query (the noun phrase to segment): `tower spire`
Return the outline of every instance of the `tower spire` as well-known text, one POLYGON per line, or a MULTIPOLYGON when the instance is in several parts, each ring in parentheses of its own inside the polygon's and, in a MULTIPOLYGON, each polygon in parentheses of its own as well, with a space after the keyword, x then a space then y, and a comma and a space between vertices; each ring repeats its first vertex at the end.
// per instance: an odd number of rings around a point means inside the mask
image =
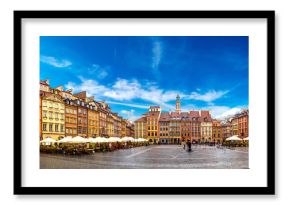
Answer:
POLYGON ((180 105, 180 97, 181 96, 177 95, 176 100, 176 112, 180 113, 181 112, 180 105))

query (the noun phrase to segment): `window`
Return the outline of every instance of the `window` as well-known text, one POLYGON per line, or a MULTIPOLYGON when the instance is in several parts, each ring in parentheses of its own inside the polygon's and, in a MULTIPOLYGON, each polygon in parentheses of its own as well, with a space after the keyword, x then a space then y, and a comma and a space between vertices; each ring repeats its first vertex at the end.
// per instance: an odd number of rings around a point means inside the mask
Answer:
POLYGON ((59 128, 58 124, 55 124, 55 132, 56 132, 60 131, 57 129, 59 128))
POLYGON ((67 133, 69 133, 69 129, 67 127, 66 132, 67 133))
POLYGON ((78 127, 78 133, 81 134, 82 132, 82 127, 78 127))
POLYGON ((46 131, 47 129, 47 124, 45 124, 47 123, 43 124, 43 131, 46 131))
POLYGON ((55 113, 55 118, 58 119, 58 113, 55 113))
POLYGON ((53 131, 53 127, 52 129, 53 125, 51 124, 49 124, 49 131, 52 132, 53 131))
POLYGON ((62 124, 61 126, 61 132, 65 131, 64 130, 64 126, 62 124))
POLYGON ((43 111, 43 117, 46 118, 47 116, 47 111, 43 111))
POLYGON ((52 114, 54 113, 50 112, 49 113, 49 118, 53 119, 52 118, 52 114))

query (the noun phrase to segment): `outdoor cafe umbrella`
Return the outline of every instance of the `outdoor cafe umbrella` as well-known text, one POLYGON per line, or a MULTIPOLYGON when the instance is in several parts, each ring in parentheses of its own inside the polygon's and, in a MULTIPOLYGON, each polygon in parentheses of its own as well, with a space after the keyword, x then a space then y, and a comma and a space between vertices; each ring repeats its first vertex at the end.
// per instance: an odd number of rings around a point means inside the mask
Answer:
POLYGON ((108 140, 108 142, 119 142, 122 140, 120 138, 116 137, 110 137, 108 140))
POLYGON ((242 140, 247 141, 250 139, 247 137, 242 140))
POLYGON ((88 140, 80 136, 77 136, 73 138, 70 140, 70 142, 75 143, 84 143, 88 142, 88 140))
POLYGON ((53 143, 54 143, 57 141, 51 138, 45 138, 45 139, 40 141, 40 143, 43 143, 47 145, 53 143))
POLYGON ((134 138, 130 137, 124 137, 120 140, 123 142, 134 141, 134 138))
POLYGON ((73 139, 72 138, 71 136, 67 136, 67 137, 61 139, 56 142, 60 143, 64 143, 69 142, 73 139))
POLYGON ((98 137, 92 140, 95 142, 98 143, 108 142, 108 139, 104 137, 98 137))
POLYGON ((242 139, 237 136, 239 135, 234 135, 228 138, 226 138, 226 141, 241 141, 242 139))
POLYGON ((92 143, 96 143, 96 141, 97 143, 96 138, 90 138, 86 139, 86 141, 92 143))

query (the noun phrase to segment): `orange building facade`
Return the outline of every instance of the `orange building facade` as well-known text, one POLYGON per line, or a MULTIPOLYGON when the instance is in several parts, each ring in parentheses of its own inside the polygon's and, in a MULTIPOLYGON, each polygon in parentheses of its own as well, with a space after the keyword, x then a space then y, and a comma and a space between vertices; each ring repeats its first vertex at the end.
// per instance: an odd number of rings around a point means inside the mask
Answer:
POLYGON ((77 122, 78 114, 77 116, 78 108, 76 101, 67 99, 65 101, 65 134, 66 136, 70 136, 74 137, 77 136, 77 122))
POLYGON ((161 110, 160 106, 151 106, 150 105, 149 110, 147 117, 147 130, 148 140, 151 142, 158 143, 159 141, 159 121, 161 110))
POLYGON ((244 138, 250 137, 249 136, 249 129, 248 131, 249 117, 248 110, 244 110, 236 116, 238 121, 238 133, 239 137, 243 139, 244 138))
POLYGON ((87 104, 83 101, 79 99, 76 100, 77 106, 77 135, 83 137, 87 137, 88 121, 87 108, 87 104))

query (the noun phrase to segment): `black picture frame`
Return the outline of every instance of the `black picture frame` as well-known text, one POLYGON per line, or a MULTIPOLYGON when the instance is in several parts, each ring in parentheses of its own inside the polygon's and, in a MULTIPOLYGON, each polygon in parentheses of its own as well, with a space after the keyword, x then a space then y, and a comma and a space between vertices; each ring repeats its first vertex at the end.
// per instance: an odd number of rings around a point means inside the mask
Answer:
POLYGON ((275 11, 14 11, 14 194, 19 195, 46 195, 50 194, 59 195, 65 194, 66 195, 117 195, 121 194, 132 195, 214 195, 220 194, 235 195, 271 195, 275 194, 275 11), (21 106, 21 101, 23 94, 21 90, 21 79, 23 71, 21 65, 22 60, 21 47, 22 32, 21 28, 22 24, 22 19, 32 19, 35 18, 41 19, 66 18, 140 18, 144 19, 149 18, 216 18, 225 19, 229 18, 234 19, 266 19, 267 23, 267 126, 267 187, 22 187, 22 170, 21 151, 22 135, 21 130, 22 124, 21 119, 22 113, 21 106))

